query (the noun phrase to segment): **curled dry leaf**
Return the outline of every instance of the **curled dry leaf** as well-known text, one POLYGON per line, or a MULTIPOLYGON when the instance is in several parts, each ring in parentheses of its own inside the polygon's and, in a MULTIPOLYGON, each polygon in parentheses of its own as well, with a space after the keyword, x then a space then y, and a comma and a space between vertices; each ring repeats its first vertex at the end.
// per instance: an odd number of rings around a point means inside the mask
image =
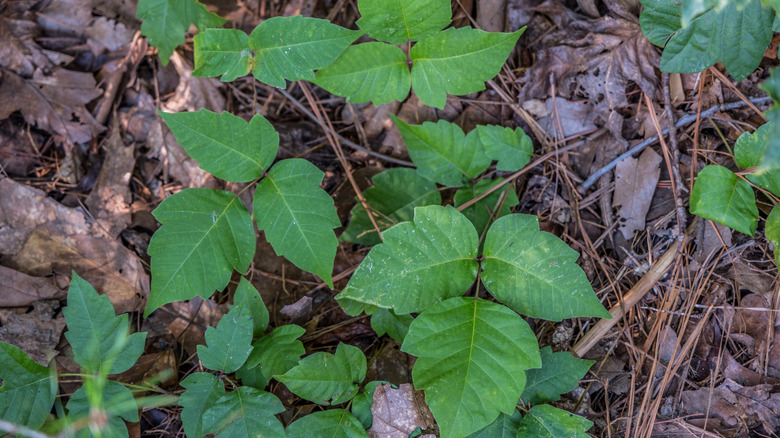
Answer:
POLYGON ((415 390, 411 384, 401 384, 398 389, 393 389, 391 385, 385 384, 377 387, 374 393, 372 410, 373 418, 373 425, 368 432, 370 437, 383 438, 405 438, 417 428, 424 430, 435 428, 435 422, 432 414, 424 401, 423 393, 415 390))
POLYGON ((619 162, 615 170, 616 174, 615 188, 613 196, 613 203, 614 207, 620 207, 617 214, 621 222, 618 227, 625 239, 629 241, 633 239, 634 232, 645 228, 645 219, 651 203, 660 174, 659 165, 663 158, 652 149, 647 147, 637 160, 630 157, 619 162))
POLYGON ((57 68, 49 75, 45 75, 37 69, 31 79, 26 79, 10 71, 2 71, 0 77, 0 119, 8 118, 14 111, 20 111, 28 123, 57 136, 67 144, 86 143, 105 128, 98 123, 87 109, 85 105, 103 93, 97 87, 92 74, 57 68))
POLYGON ((42 191, 15 182, 7 178, 0 177, 0 254, 3 258, 3 264, 33 276, 49 275, 54 272, 68 273, 74 270, 110 299, 119 314, 141 309, 149 290, 149 279, 140 261, 133 253, 107 234, 100 224, 92 220, 81 210, 68 208, 48 197, 42 191))
POLYGON ((60 314, 57 318, 53 318, 55 311, 59 306, 59 300, 42 300, 34 303, 32 312, 26 313, 11 313, 0 330, 0 342, 10 343, 25 351, 32 359, 43 366, 47 366, 50 358, 56 355, 55 347, 58 343, 65 324, 64 317, 60 314))
POLYGON ((56 299, 64 299, 66 294, 56 286, 51 278, 35 277, 31 276, 10 268, 0 266, 0 296, 2 296, 2 303, 0 303, 0 307, 21 307, 28 306, 39 300, 56 299))
POLYGON ((628 106, 626 87, 629 81, 636 83, 640 89, 651 97, 655 97, 658 89, 657 79, 654 69, 660 61, 655 47, 643 36, 638 23, 622 18, 605 16, 597 19, 572 21, 566 28, 552 33, 542 39, 536 62, 521 80, 523 84, 519 97, 521 103, 532 98, 548 98, 550 87, 549 82, 551 74, 555 80, 559 95, 569 99, 581 96, 589 99, 594 110, 607 125, 615 138, 621 139, 622 116, 616 110, 628 106))

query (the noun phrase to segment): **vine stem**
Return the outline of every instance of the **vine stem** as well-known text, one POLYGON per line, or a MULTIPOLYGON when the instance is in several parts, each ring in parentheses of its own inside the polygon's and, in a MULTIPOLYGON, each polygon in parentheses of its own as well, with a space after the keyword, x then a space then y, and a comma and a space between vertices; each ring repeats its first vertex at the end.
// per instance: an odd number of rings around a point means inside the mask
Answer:
MULTIPOLYGON (((617 164, 626 158, 640 152, 646 147, 658 142, 659 138, 656 136, 650 138, 635 146, 619 156, 589 177, 586 181, 581 184, 579 188, 580 192, 585 192, 605 174, 615 168, 617 164)), ((749 105, 744 101, 739 101, 711 107, 699 114, 686 115, 680 118, 674 126, 680 128, 696 121, 698 117, 705 118, 710 117, 715 113, 719 111, 727 111, 743 107, 749 105)), ((762 97, 760 98, 751 98, 747 101, 753 104, 764 104, 772 101, 770 97, 762 97)), ((662 135, 666 135, 669 131, 668 128, 662 131, 662 135)))
POLYGON ((350 183, 367 215, 378 234, 380 240, 383 240, 382 233, 371 208, 368 203, 358 185, 355 179, 350 165, 336 136, 335 131, 329 119, 324 116, 320 110, 320 105, 305 82, 300 82, 299 85, 313 110, 319 124, 324 128, 327 126, 324 130, 329 142, 337 156, 344 171, 350 183))

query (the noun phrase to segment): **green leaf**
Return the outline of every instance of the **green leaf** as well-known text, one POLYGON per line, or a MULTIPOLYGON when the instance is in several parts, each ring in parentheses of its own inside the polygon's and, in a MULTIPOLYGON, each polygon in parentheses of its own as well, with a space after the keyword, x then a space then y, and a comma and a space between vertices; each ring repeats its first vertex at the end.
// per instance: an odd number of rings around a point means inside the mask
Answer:
POLYGON ((725 167, 714 165, 709 165, 700 171, 694 183, 690 199, 690 210, 692 214, 723 224, 733 229, 752 236, 755 232, 759 215, 756 205, 754 192, 750 185, 725 167))
POLYGON ((593 423, 587 419, 549 405, 539 405, 533 407, 525 416, 520 424, 517 436, 519 438, 589 438, 590 436, 585 432, 592 427, 593 423))
POLYGON ((187 437, 194 438, 202 438, 206 433, 203 429, 203 414, 219 400, 225 393, 224 385, 219 378, 211 374, 203 372, 188 375, 180 384, 185 390, 180 397, 178 403, 183 409, 181 413, 181 420, 187 437))
POLYGON ((491 423, 483 429, 468 436, 468 438, 515 438, 517 435, 517 431, 522 418, 522 416, 519 411, 515 410, 509 415, 502 413, 491 423))
POLYGON ((279 136, 270 123, 260 115, 256 115, 248 122, 227 112, 217 114, 204 109, 196 112, 169 113, 159 112, 162 117, 178 141, 192 158, 199 162, 201 168, 219 178, 235 182, 246 182, 259 178, 272 164, 278 150, 279 136))
POLYGON ((576 263, 579 254, 554 235, 540 231, 536 215, 511 214, 496 221, 488 231, 485 240, 482 280, 487 290, 500 301, 523 315, 555 321, 576 317, 593 317, 610 318, 610 314, 603 307, 596 296, 584 272, 576 263))
POLYGON ((253 327, 252 319, 247 308, 240 306, 233 306, 227 314, 222 317, 216 328, 208 327, 205 333, 206 346, 202 345, 196 346, 199 359, 206 368, 216 371, 222 371, 226 373, 231 373, 237 370, 248 358, 253 348, 251 344, 253 327))
MULTIPOLYGON (((518 205, 519 201, 515 192, 511 186, 507 185, 505 188, 498 190, 462 211, 462 212, 472 223, 481 237, 485 229, 489 226, 490 222, 511 213, 511 207, 518 205)), ((458 207, 480 195, 489 189, 503 181, 500 177, 494 180, 481 180, 476 183, 465 186, 457 190, 454 196, 454 205, 458 207)))
POLYGON ((261 336, 265 331, 269 322, 269 313, 258 291, 245 277, 241 277, 237 288, 234 295, 234 304, 230 307, 241 306, 248 310, 251 316, 253 329, 252 334, 253 338, 261 336))
POLYGON ((595 361, 591 360, 584 360, 573 357, 569 352, 563 352, 553 353, 551 347, 547 346, 540 350, 542 367, 538 369, 528 370, 526 374, 527 379, 525 388, 521 396, 524 402, 534 405, 542 403, 560 400, 560 394, 564 394, 577 387, 579 383, 595 361))
POLYGON ((403 222, 387 230, 384 234, 384 243, 375 246, 354 273, 345 289, 336 298, 340 300, 350 300, 391 309, 399 315, 423 311, 438 302, 453 297, 463 295, 473 283, 477 274, 477 254, 478 236, 468 219, 452 207, 429 206, 415 208, 414 222, 403 222))
POLYGON ((266 383, 261 386, 266 386, 273 376, 285 373, 298 364, 300 357, 306 352, 302 342, 296 339, 305 334, 305 328, 292 324, 277 327, 272 333, 254 342, 252 351, 244 367, 251 369, 259 366, 266 383))
POLYGON ((215 433, 217 437, 225 438, 230 437, 252 437, 256 436, 269 437, 285 437, 284 427, 274 415, 284 411, 284 407, 278 398, 273 394, 250 387, 242 386, 236 390, 221 396, 203 415, 203 431, 207 433, 215 433))
POLYGON ((202 30, 208 27, 219 27, 227 21, 214 14, 209 13, 205 7, 195 0, 139 0, 136 15, 138 19, 142 20, 141 28, 142 34, 148 38, 150 44, 158 48, 161 61, 164 66, 168 63, 170 57, 177 46, 185 43, 185 35, 192 23, 199 29, 202 30))
MULTIPOLYGON (((415 206, 441 205, 441 196, 435 183, 420 176, 416 170, 407 168, 393 168, 378 174, 372 178, 373 186, 363 192, 364 197, 373 210, 375 219, 382 230, 403 221, 412 220, 415 206)), ((372 246, 381 242, 362 204, 358 203, 352 210, 349 225, 339 238, 342 240, 372 246)))
POLYGON ((62 310, 69 330, 64 335, 72 347, 75 360, 88 373, 114 374, 126 371, 132 367, 143 352, 147 332, 129 334, 130 327, 128 315, 117 316, 111 303, 106 295, 98 295, 93 286, 73 272, 70 286, 68 291, 67 306, 62 310))
POLYGON ((191 75, 199 77, 214 77, 221 76, 221 81, 229 82, 248 74, 251 68, 252 53, 248 46, 249 38, 243 31, 236 29, 205 29, 194 37, 194 69, 191 75))
POLYGON ((280 88, 286 88, 285 78, 292 81, 303 79, 311 81, 315 78, 313 71, 327 66, 334 62, 351 43, 361 36, 363 32, 346 29, 325 20, 296 15, 291 17, 276 17, 266 20, 255 28, 249 39, 249 47, 256 51, 253 70, 254 76, 262 82, 280 88))
POLYGON ((497 160, 496 169, 502 171, 516 171, 522 168, 529 163, 531 155, 533 151, 533 145, 531 140, 520 127, 513 129, 495 125, 478 125, 477 128, 479 139, 487 155, 493 160, 497 160))
POLYGON ((420 314, 412 324, 402 347, 403 351, 418 357, 413 369, 415 388, 425 390, 425 398, 444 436, 465 436, 490 424, 501 412, 512 413, 526 383, 524 370, 541 366, 536 337, 526 322, 517 314, 505 306, 476 298, 456 297, 440 303, 420 314))
POLYGON ((0 342, 0 418, 9 422, 23 425, 35 429, 41 427, 51 411, 57 392, 57 379, 52 370, 40 365, 28 357, 26 353, 14 345, 0 342))
POLYGON ((373 381, 366 384, 361 392, 354 397, 352 401, 351 408, 352 413, 361 423, 364 429, 370 429, 373 423, 373 415, 371 410, 373 405, 373 396, 376 389, 379 385, 389 383, 385 381, 373 381))
POLYGON ((453 123, 441 119, 438 123, 426 122, 421 125, 414 125, 408 124, 394 116, 391 116, 400 131, 412 159, 415 164, 420 175, 433 181, 449 186, 462 186, 467 178, 475 178, 489 167, 491 159, 486 155, 476 131, 472 131, 467 137, 460 127, 453 123))
POLYGON ((770 133, 768 146, 761 162, 760 167, 756 173, 758 175, 771 170, 780 169, 780 76, 778 67, 770 70, 770 77, 761 84, 760 88, 769 94, 774 102, 773 106, 764 114, 768 120, 772 122, 771 135, 770 133))
POLYGON ((396 315, 392 310, 381 308, 371 315, 371 327, 376 332, 377 336, 381 336, 387 334, 397 342, 402 343, 408 331, 409 326, 414 319, 411 315, 396 315))
MULTIPOLYGON (((755 168, 759 166, 769 144, 771 135, 774 128, 772 121, 761 126, 753 133, 745 132, 738 138, 734 146, 734 153, 735 161, 740 168, 745 169, 755 168)), ((758 187, 765 189, 777 196, 780 196, 780 169, 776 169, 756 174, 749 174, 745 175, 746 179, 758 187)))
POLYGON ((297 420, 287 427, 287 438, 306 438, 314 436, 323 437, 346 438, 369 437, 359 420, 346 410, 338 409, 315 412, 297 420))
POLYGON ((640 21, 645 33, 653 43, 666 42, 660 65, 661 70, 665 72, 697 73, 721 61, 735 80, 741 81, 755 70, 763 58, 764 52, 772 37, 772 24, 774 17, 772 9, 763 7, 760 0, 750 0, 744 3, 744 8, 739 11, 736 2, 730 2, 721 10, 712 9, 692 19, 690 26, 680 29, 680 15, 674 16, 676 6, 673 0, 642 0, 646 7, 642 14, 648 16, 640 21), (667 41, 663 36, 671 30, 676 30, 667 41))
POLYGON ((449 0, 396 0, 392 1, 380 0, 358 0, 358 8, 362 16, 356 24, 373 38, 382 41, 394 44, 402 44, 408 41, 416 41, 422 38, 436 33, 450 24, 452 14, 449 0))
POLYGON ((462 28, 450 28, 421 40, 411 48, 410 56, 413 62, 411 74, 412 86, 416 95, 427 105, 443 109, 446 103, 446 95, 464 95, 485 89, 484 83, 497 75, 525 28, 512 33, 490 33, 467 27, 462 28))
MULTIPOLYGON (((108 411, 108 424, 101 431, 104 437, 129 437, 127 426, 121 419, 131 422, 139 422, 138 406, 131 391, 123 385, 115 381, 105 380, 101 395, 102 401, 102 410, 108 411)), ((85 384, 73 393, 66 406, 69 412, 69 417, 74 420, 88 418, 92 407, 90 403, 85 384)), ((88 429, 83 429, 76 435, 86 437, 95 435, 90 434, 88 429)))
POLYGON ((335 405, 346 402, 357 394, 359 384, 365 377, 367 366, 365 355, 359 348, 347 344, 339 343, 335 355, 323 352, 317 352, 301 360, 298 365, 288 371, 283 375, 278 375, 274 377, 286 385, 290 391, 302 398, 323 405, 335 405))
POLYGON ((780 266, 780 209, 776 206, 772 208, 772 209, 766 220, 765 231, 766 238, 772 243, 775 256, 775 261, 777 266, 780 266))
POLYGON ((398 47, 378 42, 371 42, 351 46, 333 63, 323 68, 316 73, 314 83, 334 94, 346 97, 348 102, 358 103, 371 102, 376 106, 396 100, 401 102, 408 96, 411 85, 411 79, 406 56, 398 47))
POLYGON ((151 260, 152 281, 150 294, 144 316, 166 303, 187 300, 199 295, 207 299, 217 290, 221 290, 228 284, 233 269, 243 272, 247 271, 254 255, 256 244, 254 227, 250 216, 240 199, 230 192, 210 189, 186 189, 167 198, 152 213, 162 225, 153 235, 148 250, 151 260))
POLYGON ((338 242, 333 229, 341 225, 334 207, 334 200, 319 186, 325 174, 308 161, 301 159, 289 159, 278 162, 256 188, 253 205, 258 227, 266 233, 266 237, 277 254, 285 257, 301 269, 312 272, 324 280, 329 286, 333 288, 332 273, 338 242))

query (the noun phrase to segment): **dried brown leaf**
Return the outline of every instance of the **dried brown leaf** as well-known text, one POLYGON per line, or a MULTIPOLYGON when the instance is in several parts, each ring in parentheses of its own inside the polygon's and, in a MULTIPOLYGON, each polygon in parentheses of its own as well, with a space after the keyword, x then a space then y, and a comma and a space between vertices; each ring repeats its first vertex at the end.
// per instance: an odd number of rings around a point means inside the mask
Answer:
POLYGON ((84 105, 102 94, 91 74, 58 68, 55 68, 50 75, 44 75, 40 70, 36 70, 32 79, 26 79, 10 71, 1 72, 0 79, 0 119, 5 119, 16 111, 20 111, 28 123, 58 136, 67 143, 86 143, 105 128, 98 123, 84 105))
POLYGON ((42 365, 47 366, 50 359, 58 353, 53 349, 58 343, 66 322, 61 313, 57 318, 53 318, 55 311, 59 306, 59 300, 42 300, 34 303, 32 312, 26 313, 14 313, 9 316, 0 330, 0 342, 9 343, 15 345, 24 351, 35 361, 42 365))
POLYGON ((652 149, 648 148, 636 159, 630 157, 619 162, 615 171, 616 175, 615 188, 613 196, 613 207, 620 207, 617 214, 621 221, 618 227, 624 238, 629 241, 633 239, 634 232, 645 228, 645 219, 651 203, 660 175, 660 170, 659 166, 662 160, 661 156, 652 149))
POLYGON ((762 425, 769 431, 777 430, 780 425, 780 393, 772 393, 772 385, 768 384, 745 387, 730 379, 725 379, 723 383, 713 389, 706 387, 696 390, 682 391, 682 415, 701 415, 709 412, 709 417, 719 419, 724 425, 732 427, 743 424, 750 428, 762 425))
POLYGON ((74 270, 97 289, 107 295, 119 314, 141 309, 149 290, 149 280, 139 259, 130 251, 106 233, 104 229, 81 210, 68 208, 48 197, 42 191, 15 182, 7 178, 0 177, 0 254, 6 266, 34 276, 45 276, 54 272, 68 274, 74 270))
POLYGON ((105 151, 105 158, 96 182, 85 203, 89 208, 94 218, 101 222, 106 229, 109 235, 115 238, 130 224, 131 218, 130 206, 131 196, 129 185, 135 163, 134 146, 125 144, 118 129, 114 129, 111 134, 102 144, 105 151))
POLYGON ((374 393, 373 404, 371 410, 374 418, 372 428, 368 430, 369 436, 380 438, 405 438, 417 428, 426 429, 432 429, 435 424, 432 414, 425 403, 422 393, 414 390, 412 384, 401 384, 398 389, 393 389, 391 385, 385 384, 377 386, 374 393))
POLYGON ((623 119, 616 110, 627 106, 626 89, 629 81, 633 81, 647 94, 652 97, 656 96, 658 84, 655 69, 659 62, 659 57, 654 46, 645 39, 637 22, 621 18, 606 16, 595 19, 574 21, 564 28, 548 35, 541 42, 541 48, 537 53, 536 63, 526 72, 519 97, 520 101, 548 97, 550 89, 549 81, 551 74, 556 82, 558 94, 570 100, 580 96, 590 99, 593 109, 608 126, 615 137, 620 139, 620 125, 623 119))
POLYGON ((19 307, 28 306, 39 300, 56 299, 64 299, 66 294, 56 286, 51 278, 34 277, 0 265, 0 293, 2 300, 0 307, 19 307))

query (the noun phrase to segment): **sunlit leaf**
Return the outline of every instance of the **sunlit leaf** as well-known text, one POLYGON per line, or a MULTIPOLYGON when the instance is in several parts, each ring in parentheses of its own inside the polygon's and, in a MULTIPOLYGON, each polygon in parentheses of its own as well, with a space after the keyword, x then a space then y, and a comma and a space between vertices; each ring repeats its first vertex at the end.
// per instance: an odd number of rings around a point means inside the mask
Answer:
POLYGON ((451 8, 448 0, 359 0, 357 4, 362 17, 355 23, 373 38, 394 44, 402 44, 408 41, 415 41, 439 31, 449 24, 451 20, 451 8))
POLYGON ((531 140, 520 127, 514 129, 495 125, 478 125, 476 129, 478 132, 479 138, 487 155, 492 159, 497 161, 496 169, 502 171, 516 171, 524 167, 530 160, 531 155, 533 151, 533 145, 531 140))
POLYGON ((482 280, 488 291, 500 301, 523 315, 555 321, 569 318, 585 316, 609 318, 610 314, 603 307, 596 296, 584 272, 576 263, 579 254, 554 235, 539 230, 538 217, 524 214, 510 214, 496 221, 488 231, 485 240, 482 280))
POLYGON ((276 163, 256 188, 253 205, 258 227, 266 233, 266 237, 278 255, 283 256, 300 268, 316 274, 332 287, 332 272, 338 241, 333 230, 341 225, 335 210, 333 198, 319 186, 325 174, 308 161, 301 159, 288 159, 276 163))
POLYGON ((466 297, 456 297, 440 303, 423 312, 413 322, 402 346, 402 350, 418 357, 413 369, 414 388, 425 390, 425 398, 444 436, 465 436, 486 426, 496 419, 501 411, 508 414, 513 411, 525 384, 525 369, 541 367, 536 337, 526 322, 516 313, 507 307, 481 299, 466 297))
POLYGON ((411 79, 406 56, 398 47, 388 44, 372 42, 355 45, 350 47, 333 63, 317 72, 314 80, 316 84, 334 94, 346 97, 348 102, 360 103, 371 102, 377 106, 394 100, 403 101, 409 93, 411 85, 411 79))
POLYGON ((274 377, 285 384, 290 391, 302 398, 323 405, 338 404, 348 401, 357 394, 359 384, 365 377, 367 366, 365 355, 359 348, 341 343, 334 354, 323 352, 317 352, 301 360, 299 364, 288 371, 283 375, 278 375, 274 377))
POLYGON ((476 131, 472 131, 467 137, 460 127, 453 123, 441 119, 438 123, 426 122, 421 125, 408 124, 394 116, 391 116, 399 129, 406 145, 420 175, 431 180, 447 186, 461 186, 469 179, 473 179, 486 170, 491 163, 491 159, 486 155, 476 131))
POLYGON ((233 269, 243 272, 247 271, 254 255, 256 244, 254 227, 249 214, 240 199, 230 192, 210 189, 186 189, 167 198, 152 213, 162 225, 152 237, 148 250, 151 260, 152 281, 149 299, 144 315, 148 316, 152 311, 169 302, 187 300, 199 295, 207 299, 217 290, 221 290, 228 284, 233 269))
POLYGON ((423 103, 441 109, 445 106, 447 94, 456 95, 464 95, 485 89, 485 82, 497 75, 525 28, 512 33, 490 33, 467 27, 461 28, 450 28, 421 40, 412 47, 410 54, 413 64, 411 74, 412 88, 423 103))
POLYGON ((403 222, 384 232, 384 243, 375 246, 354 273, 345 289, 337 296, 337 300, 349 300, 391 309, 399 315, 423 311, 439 301, 464 294, 473 283, 477 273, 477 251, 478 237, 469 220, 452 207, 429 206, 415 208, 414 222, 403 222))
POLYGON ((692 214, 723 224, 733 229, 752 236, 755 232, 759 215, 755 200, 755 195, 750 185, 725 167, 714 165, 708 165, 698 173, 690 196, 690 210, 692 214))
POLYGON ((162 117, 178 141, 192 158, 199 162, 201 168, 219 178, 235 182, 251 181, 260 177, 271 165, 277 154, 279 141, 279 136, 270 123, 258 113, 248 122, 227 112, 217 114, 204 109, 196 112, 169 113, 159 112, 162 117))
POLYGON ((334 62, 351 43, 361 36, 362 32, 347 29, 336 25, 326 20, 297 15, 289 17, 274 17, 264 21, 254 29, 249 40, 249 47, 255 51, 253 74, 260 81, 270 85, 282 88, 286 87, 285 79, 293 81, 302 79, 313 80, 315 76, 313 71, 327 66, 334 62))

